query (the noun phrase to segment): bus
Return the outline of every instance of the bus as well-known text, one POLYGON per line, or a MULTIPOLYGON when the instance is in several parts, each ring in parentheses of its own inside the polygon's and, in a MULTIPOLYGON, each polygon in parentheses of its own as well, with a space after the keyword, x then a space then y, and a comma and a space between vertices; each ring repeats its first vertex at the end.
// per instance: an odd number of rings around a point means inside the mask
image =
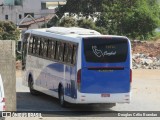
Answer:
POLYGON ((128 38, 123 36, 107 35, 103 35, 98 32, 94 30, 87 29, 74 27, 67 28, 63 27, 51 27, 51 28, 27 30, 24 35, 22 42, 22 65, 25 72, 23 84, 28 86, 31 94, 37 94, 37 92, 41 92, 59 99, 60 104, 63 108, 67 103, 80 104, 93 104, 104 103, 108 104, 125 103, 129 103, 130 101, 132 74, 131 48, 131 44, 128 38))

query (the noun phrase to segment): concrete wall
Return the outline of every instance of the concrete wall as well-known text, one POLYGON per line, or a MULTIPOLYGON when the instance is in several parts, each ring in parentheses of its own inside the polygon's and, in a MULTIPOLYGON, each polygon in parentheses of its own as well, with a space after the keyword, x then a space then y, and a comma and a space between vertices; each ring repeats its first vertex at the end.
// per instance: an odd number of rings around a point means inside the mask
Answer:
POLYGON ((10 40, 6 41, 7 40, 0 40, 0 74, 1 74, 4 86, 4 89, 6 101, 6 111, 16 111, 16 75, 15 71, 16 73, 15 64, 15 42, 10 40))

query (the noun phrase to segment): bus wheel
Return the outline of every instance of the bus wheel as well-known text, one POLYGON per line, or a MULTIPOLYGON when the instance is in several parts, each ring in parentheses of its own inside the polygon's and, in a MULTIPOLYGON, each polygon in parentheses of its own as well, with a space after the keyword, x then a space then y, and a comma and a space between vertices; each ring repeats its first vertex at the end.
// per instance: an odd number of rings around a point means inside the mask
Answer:
POLYGON ((66 103, 65 105, 64 96, 64 91, 62 85, 59 89, 59 102, 61 106, 61 107, 65 107, 66 103))
POLYGON ((32 95, 38 95, 38 91, 34 90, 33 85, 33 80, 31 76, 30 75, 28 83, 30 92, 32 95))

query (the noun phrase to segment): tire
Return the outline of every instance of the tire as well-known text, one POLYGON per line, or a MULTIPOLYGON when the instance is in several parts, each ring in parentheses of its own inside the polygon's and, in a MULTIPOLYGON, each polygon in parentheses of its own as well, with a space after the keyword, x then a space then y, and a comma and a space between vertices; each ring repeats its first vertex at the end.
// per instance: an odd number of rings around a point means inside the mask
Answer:
POLYGON ((117 105, 115 104, 117 103, 105 103, 103 104, 104 103, 100 104, 101 107, 105 107, 109 109, 117 105))
POLYGON ((64 90, 62 86, 60 86, 59 91, 59 102, 61 107, 66 107, 66 103, 64 99, 64 90))
POLYGON ((38 95, 38 91, 34 90, 33 85, 34 84, 33 81, 32 77, 30 75, 28 83, 30 92, 32 95, 38 95))

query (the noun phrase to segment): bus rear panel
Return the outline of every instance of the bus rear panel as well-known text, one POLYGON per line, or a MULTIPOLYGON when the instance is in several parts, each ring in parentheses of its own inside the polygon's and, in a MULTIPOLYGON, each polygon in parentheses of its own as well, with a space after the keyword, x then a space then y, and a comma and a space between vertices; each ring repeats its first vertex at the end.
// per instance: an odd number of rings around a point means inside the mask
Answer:
POLYGON ((81 53, 82 61, 81 68, 82 69, 78 70, 77 76, 78 92, 78 96, 79 98, 77 102, 88 103, 118 103, 116 102, 123 103, 129 103, 130 101, 130 97, 131 75, 132 74, 131 67, 131 58, 130 54, 131 50, 130 43, 128 39, 124 37, 91 37, 87 38, 83 38, 82 47, 82 55, 81 53))

